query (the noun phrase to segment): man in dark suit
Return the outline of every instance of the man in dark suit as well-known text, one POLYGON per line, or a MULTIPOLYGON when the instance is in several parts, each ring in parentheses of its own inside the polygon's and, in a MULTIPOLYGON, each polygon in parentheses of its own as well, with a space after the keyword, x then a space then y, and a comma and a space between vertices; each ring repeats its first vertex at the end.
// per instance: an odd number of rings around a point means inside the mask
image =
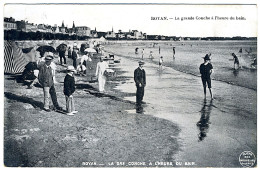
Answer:
POLYGON ((144 93, 144 88, 146 85, 146 77, 145 70, 143 68, 144 63, 143 61, 139 61, 139 66, 134 72, 134 78, 136 85, 137 89, 136 94, 136 103, 137 105, 141 105, 143 99, 144 93))
POLYGON ((72 56, 73 64, 74 68, 77 68, 77 58, 78 58, 76 50, 78 50, 74 47, 73 46, 72 56))

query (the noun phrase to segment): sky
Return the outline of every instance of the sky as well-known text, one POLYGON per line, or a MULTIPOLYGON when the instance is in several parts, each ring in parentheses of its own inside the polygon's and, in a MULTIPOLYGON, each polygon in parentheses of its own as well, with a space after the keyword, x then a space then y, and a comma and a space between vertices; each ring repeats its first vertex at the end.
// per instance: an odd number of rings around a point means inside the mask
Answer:
POLYGON ((60 25, 64 21, 65 26, 72 27, 73 20, 76 26, 87 26, 94 30, 95 28, 99 31, 110 31, 113 29, 117 33, 119 29, 123 31, 136 30, 141 31, 150 35, 157 35, 191 37, 231 37, 235 36, 256 37, 257 35, 257 9, 256 5, 192 5, 154 4, 152 5, 144 4, 65 4, 5 4, 4 9, 4 17, 12 17, 18 20, 26 20, 31 23, 39 24, 60 25), (168 20, 151 20, 152 17, 158 17, 161 19, 166 16, 168 20), (214 20, 218 17, 221 18, 226 17, 227 20, 214 20), (244 17, 246 20, 236 20, 236 17, 244 17), (184 17, 189 17, 189 20, 180 20, 184 17), (206 17, 211 19, 201 20, 206 17), (234 20, 230 20, 230 17, 234 17, 234 20))

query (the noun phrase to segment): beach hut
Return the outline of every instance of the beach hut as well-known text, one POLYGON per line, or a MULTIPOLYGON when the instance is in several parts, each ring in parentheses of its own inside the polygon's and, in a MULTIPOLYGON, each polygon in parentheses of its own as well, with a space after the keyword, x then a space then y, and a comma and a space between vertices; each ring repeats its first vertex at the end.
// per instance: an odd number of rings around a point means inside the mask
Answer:
POLYGON ((7 74, 13 74, 22 73, 24 69, 25 66, 30 62, 35 60, 35 58, 33 58, 33 55, 25 54, 21 51, 23 50, 17 46, 15 42, 11 41, 4 41, 4 73, 7 74))
POLYGON ((106 42, 107 40, 102 36, 101 38, 100 36, 99 43, 101 44, 106 42))

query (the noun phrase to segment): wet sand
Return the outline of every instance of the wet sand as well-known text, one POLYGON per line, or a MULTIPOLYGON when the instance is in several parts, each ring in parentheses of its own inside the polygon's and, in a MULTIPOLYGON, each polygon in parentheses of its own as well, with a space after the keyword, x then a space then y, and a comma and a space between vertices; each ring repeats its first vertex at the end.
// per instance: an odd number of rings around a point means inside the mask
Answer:
MULTIPOLYGON (((17 83, 13 76, 5 75, 4 122, 4 162, 6 166, 11 167, 105 167, 164 167, 163 162, 174 162, 172 156, 178 152, 180 148, 178 140, 178 135, 180 131, 178 126, 167 120, 147 115, 135 114, 131 114, 125 111, 135 109, 135 104, 120 97, 128 95, 122 92, 114 91, 113 87, 120 82, 124 82, 125 78, 119 75, 116 80, 108 81, 106 87, 107 93, 104 94, 97 91, 98 83, 89 83, 90 77, 77 77, 76 87, 76 91, 74 95, 76 109, 79 111, 75 116, 68 116, 61 113, 53 112, 47 112, 43 110, 43 92, 41 88, 35 87, 28 89, 20 83, 17 83), (152 161, 152 165, 147 164, 152 161), (142 162, 146 162, 144 166, 142 162)), ((63 94, 63 80, 65 75, 63 66, 58 65, 57 74, 57 79, 58 83, 55 86, 60 105, 65 109, 65 98, 63 94)), ((118 70, 118 74, 123 71, 118 70)), ((68 60, 70 64, 73 61, 68 60)))
MULTIPOLYGON (((257 99, 257 94, 254 90, 213 80, 212 83, 213 87, 214 99, 212 102, 207 89, 207 99, 204 101, 203 89, 200 77, 180 72, 168 67, 164 67, 163 71, 158 71, 158 65, 145 58, 146 63, 144 67, 147 75, 147 85, 145 89, 145 95, 144 100, 147 104, 142 108, 145 115, 157 116, 155 117, 166 119, 178 125, 181 129, 179 140, 181 148, 177 155, 173 155, 174 160, 181 163, 180 167, 185 167, 185 162, 193 162, 196 164, 191 167, 241 167, 238 159, 240 154, 244 151, 252 151, 256 156, 257 152, 257 99)), ((121 59, 121 66, 127 72, 123 75, 130 78, 125 84, 118 85, 115 89, 125 92, 135 92, 135 87, 133 79, 133 71, 138 65, 138 59, 129 57, 122 57, 123 56, 116 56, 121 59)), ((135 102, 135 96, 129 96, 124 98, 135 102)), ((108 51, 111 53, 117 49, 107 47, 108 51)), ((129 110, 128 113, 135 113, 135 110, 129 110)))
MULTIPOLYGON (((126 57, 122 54, 115 57, 122 62, 110 66, 117 71, 117 77, 107 81, 105 94, 97 93, 98 84, 89 82, 94 71, 93 69, 87 77, 77 77, 77 90, 74 96, 79 113, 74 116, 66 116, 60 113, 52 112, 48 113, 42 110, 43 93, 41 89, 36 87, 32 90, 28 90, 9 76, 5 76, 5 162, 7 166, 27 166, 46 167, 51 166, 62 167, 82 167, 89 163, 91 167, 128 167, 129 162, 146 162, 146 166, 140 167, 149 167, 148 162, 152 162, 151 167, 166 166, 164 162, 174 162, 167 167, 241 167, 238 158, 243 151, 252 151, 256 156, 256 112, 256 91, 242 87, 212 80, 214 100, 210 102, 209 93, 205 102, 203 98, 203 92, 200 77, 177 71, 169 67, 164 67, 163 71, 158 71, 158 65, 146 59, 145 69, 147 74, 147 85, 144 100, 147 104, 137 111, 135 105, 135 86, 133 78, 134 69, 138 66, 137 58, 126 57), (126 162, 118 165, 110 165, 114 162, 126 162)), ((65 73, 58 71, 57 76, 58 83, 56 87, 59 102, 64 108, 65 102, 62 85, 65 73)), ((112 53, 118 51, 107 44, 106 48, 112 53)), ((65 69, 58 65, 60 71, 65 69)), ((130 165, 136 167, 139 165, 130 165)))

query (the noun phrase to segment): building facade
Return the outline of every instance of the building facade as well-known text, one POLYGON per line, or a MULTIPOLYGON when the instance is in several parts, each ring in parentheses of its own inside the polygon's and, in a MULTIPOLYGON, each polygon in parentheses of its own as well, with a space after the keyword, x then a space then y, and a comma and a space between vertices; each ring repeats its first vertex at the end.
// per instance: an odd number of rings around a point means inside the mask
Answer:
POLYGON ((17 30, 17 25, 14 18, 10 17, 11 18, 6 18, 5 16, 4 21, 4 30, 17 30))

